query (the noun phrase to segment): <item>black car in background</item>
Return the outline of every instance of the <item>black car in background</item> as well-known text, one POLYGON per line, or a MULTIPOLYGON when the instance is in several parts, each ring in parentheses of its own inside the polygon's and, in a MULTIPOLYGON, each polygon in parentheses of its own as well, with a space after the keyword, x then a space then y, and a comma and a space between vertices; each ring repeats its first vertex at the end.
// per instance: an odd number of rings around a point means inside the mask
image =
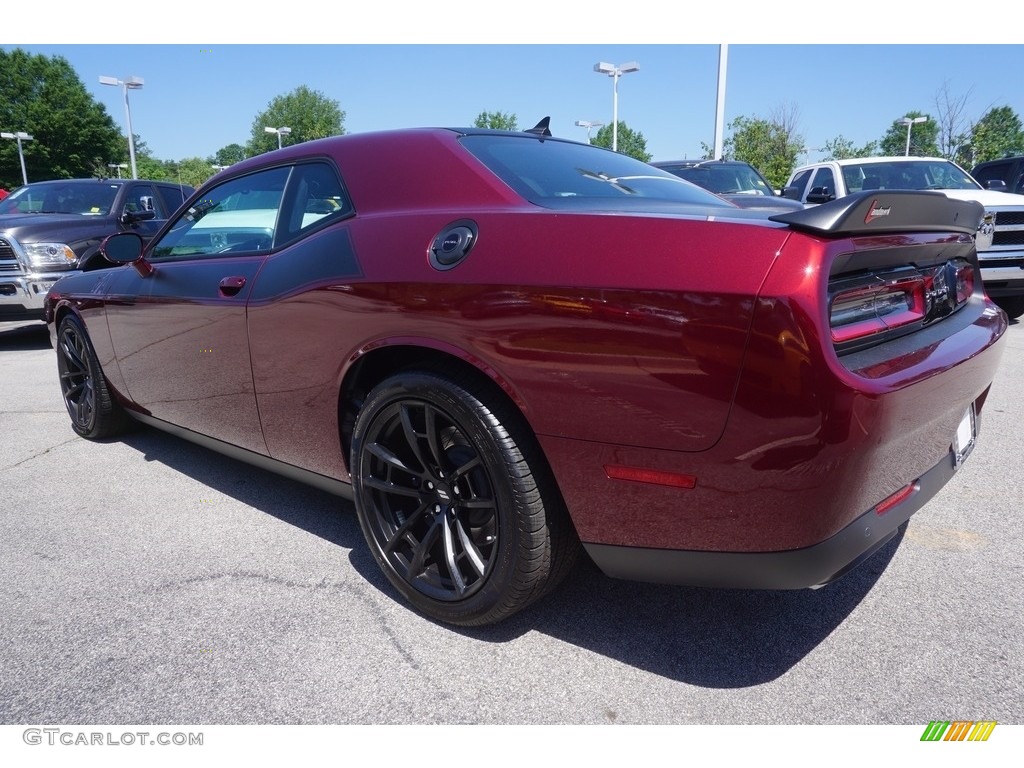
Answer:
POLYGON ((985 188, 1019 194, 1024 194, 1024 156, 1015 156, 1002 158, 978 164, 971 170, 971 176, 985 188))
POLYGON ((654 161, 651 165, 662 169, 712 192, 740 207, 782 211, 798 210, 804 207, 801 203, 779 196, 764 177, 752 166, 746 162, 721 160, 654 161))

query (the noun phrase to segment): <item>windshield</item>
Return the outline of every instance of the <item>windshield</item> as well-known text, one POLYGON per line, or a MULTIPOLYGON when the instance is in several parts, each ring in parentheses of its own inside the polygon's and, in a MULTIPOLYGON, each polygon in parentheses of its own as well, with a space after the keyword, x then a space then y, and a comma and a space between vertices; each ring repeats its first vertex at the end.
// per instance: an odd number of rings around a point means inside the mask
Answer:
POLYGON ((118 186, 98 181, 80 182, 55 181, 29 184, 20 188, 0 202, 0 214, 54 213, 93 216, 104 216, 109 214, 117 195, 118 186))
POLYGON ((710 164, 691 166, 680 166, 658 165, 663 169, 677 176, 718 194, 736 194, 774 197, 775 193, 768 183, 753 167, 743 164, 710 164))
POLYGON ((464 146, 521 196, 537 205, 562 207, 566 202, 599 200, 618 204, 638 200, 731 207, 721 199, 669 173, 627 156, 593 146, 549 139, 485 135, 470 135, 462 139, 464 146))
POLYGON ((921 160, 860 163, 842 166, 842 172, 848 191, 853 192, 878 189, 928 190, 951 189, 977 189, 981 188, 969 175, 954 164, 948 161, 937 159, 935 160, 921 160))

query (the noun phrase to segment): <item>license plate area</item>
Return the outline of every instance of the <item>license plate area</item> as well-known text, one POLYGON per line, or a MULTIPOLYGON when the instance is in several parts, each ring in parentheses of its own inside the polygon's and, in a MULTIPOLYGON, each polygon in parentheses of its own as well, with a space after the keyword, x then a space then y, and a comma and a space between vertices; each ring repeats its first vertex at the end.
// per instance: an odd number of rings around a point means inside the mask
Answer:
POLYGON ((952 447, 954 458, 954 469, 959 468, 966 460, 974 448, 977 436, 977 417, 973 401, 964 414, 958 426, 953 440, 952 447))

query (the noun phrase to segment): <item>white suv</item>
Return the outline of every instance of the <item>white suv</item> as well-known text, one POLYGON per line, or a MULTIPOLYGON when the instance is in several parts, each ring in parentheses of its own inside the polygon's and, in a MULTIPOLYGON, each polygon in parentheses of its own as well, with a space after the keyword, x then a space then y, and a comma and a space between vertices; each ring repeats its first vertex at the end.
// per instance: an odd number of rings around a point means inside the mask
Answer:
POLYGON ((985 215, 975 241, 986 293, 1013 319, 1024 314, 1024 195, 986 190, 956 164, 941 158, 901 157, 875 157, 822 162, 797 168, 790 176, 782 196, 807 204, 823 203, 852 193, 874 190, 938 190, 952 198, 978 201, 984 206, 985 215))

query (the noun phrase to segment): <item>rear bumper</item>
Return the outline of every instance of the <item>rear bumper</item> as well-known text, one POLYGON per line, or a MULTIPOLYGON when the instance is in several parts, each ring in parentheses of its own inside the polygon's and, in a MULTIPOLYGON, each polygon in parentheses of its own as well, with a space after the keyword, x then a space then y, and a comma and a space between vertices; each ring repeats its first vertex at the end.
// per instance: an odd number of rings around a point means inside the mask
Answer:
POLYGON ((835 580, 865 561, 894 536, 905 522, 935 496, 956 472, 953 452, 915 481, 916 492, 880 517, 872 507, 836 534, 818 544, 795 550, 776 552, 726 552, 684 551, 585 543, 584 547, 599 568, 608 576, 630 580, 669 584, 724 588, 757 589, 800 589, 822 586, 835 580))

